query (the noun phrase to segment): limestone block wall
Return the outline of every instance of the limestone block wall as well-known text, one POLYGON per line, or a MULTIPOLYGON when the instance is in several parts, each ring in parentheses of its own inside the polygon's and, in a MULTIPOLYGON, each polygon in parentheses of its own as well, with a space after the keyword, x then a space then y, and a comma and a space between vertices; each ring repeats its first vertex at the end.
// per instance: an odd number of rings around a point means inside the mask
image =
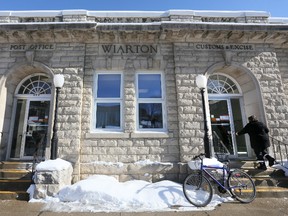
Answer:
MULTIPOLYGON (((57 43, 54 50, 34 51, 9 51, 10 44, 2 45, 2 56, 7 56, 6 58, 2 58, 3 64, 1 64, 1 93, 4 103, 0 105, 1 113, 5 117, 1 123, 1 130, 3 134, 1 141, 1 159, 5 159, 8 146, 8 139, 11 122, 12 121, 13 101, 16 87, 26 77, 35 73, 42 73, 50 77, 52 82, 53 74, 63 74, 65 78, 65 82, 63 87, 60 91, 58 113, 58 121, 59 157, 69 160, 75 166, 74 171, 74 177, 79 175, 79 159, 80 143, 81 117, 82 101, 83 81, 84 71, 83 71, 85 48, 84 44, 72 43, 57 43)), ((54 94, 52 91, 51 98, 50 114, 49 123, 51 127, 47 134, 50 134, 53 123, 54 103, 53 99, 54 94)), ((50 141, 51 137, 48 136, 46 150, 46 159, 50 158, 50 141)))
MULTIPOLYGON (((257 101, 257 107, 264 109, 258 113, 261 120, 265 120, 271 130, 271 135, 277 138, 287 134, 285 111, 284 100, 278 98, 279 94, 285 97, 284 88, 282 84, 278 61, 274 48, 268 45, 255 45, 255 50, 248 52, 233 52, 228 61, 222 51, 200 51, 195 50, 192 43, 161 44, 161 54, 152 57, 116 56, 109 57, 96 55, 100 45, 91 45, 87 46, 82 102, 82 108, 80 178, 84 178, 93 174, 109 174, 118 176, 121 181, 134 178, 155 181, 163 178, 177 180, 186 174, 186 168, 178 164, 178 162, 187 162, 196 154, 203 151, 203 140, 204 132, 202 103, 200 91, 195 84, 195 79, 198 74, 222 72, 235 78, 239 83, 245 94, 250 91, 254 91, 254 100, 257 101), (125 125, 123 134, 111 134, 91 133, 91 125, 93 105, 93 77, 96 71, 103 70, 118 70, 123 71, 124 81, 124 95, 125 125), (136 70, 163 70, 165 74, 167 102, 167 114, 168 134, 135 134, 136 119, 135 94, 135 74, 136 70), (144 165, 138 162, 146 160, 161 162, 158 164, 153 163, 144 165), (215 66, 215 71, 208 69, 220 63, 224 66, 221 70, 215 66), (259 87, 259 95, 255 89, 259 87)), ((245 98, 244 106, 249 106, 249 101, 245 98)))
MULTIPOLYGON (((234 78, 247 96, 249 92, 258 93, 255 89, 259 87, 259 94, 255 94, 249 102, 244 95, 244 107, 249 107, 249 103, 255 99, 262 119, 266 120, 271 131, 271 135, 283 141, 287 140, 288 129, 287 102, 288 84, 287 71, 287 50, 277 49, 270 45, 255 44, 255 51, 232 51, 227 55, 221 50, 196 50, 194 46, 195 38, 192 38, 193 42, 187 42, 184 37, 179 39, 177 43, 166 35, 165 40, 157 39, 157 34, 129 34, 124 32, 119 35, 111 33, 100 33, 94 43, 58 43, 52 51, 37 51, 33 53, 21 52, 9 52, 9 45, 2 45, 0 74, 2 88, 1 96, 6 98, 5 107, 1 104, 1 111, 5 108, 4 133, 1 142, 1 149, 3 153, 7 147, 9 129, 12 114, 13 96, 17 84, 28 75, 40 72, 46 73, 52 80, 53 74, 62 73, 65 78, 65 85, 60 91, 58 116, 59 157, 73 163, 73 178, 74 182, 94 174, 100 174, 115 175, 122 181, 130 179, 142 179, 153 181, 163 179, 180 180, 186 173, 186 167, 177 163, 189 161, 196 153, 203 152, 203 140, 204 132, 202 103, 200 92, 195 83, 196 75, 205 74, 209 75, 215 72, 222 72, 234 78), (94 102, 93 98, 94 76, 97 71, 122 71, 124 79, 123 98, 124 123, 123 132, 119 133, 98 133, 91 131, 94 115, 93 110, 94 102), (159 71, 163 72, 165 83, 165 101, 167 128, 167 132, 159 133, 138 133, 136 129, 136 74, 140 71, 159 71), (102 43, 139 43, 141 38, 141 43, 151 43, 151 39, 158 47, 158 52, 152 55, 148 54, 135 55, 131 54, 117 55, 100 53, 99 48, 102 43), (5 85, 5 79, 9 80, 9 85, 5 85), (125 34, 125 40, 116 37, 124 37, 125 34), (4 88, 8 90, 3 94, 4 88)), ((51 102, 51 117, 54 106, 51 102)))
POLYGON ((240 87, 243 91, 244 101, 244 107, 247 117, 255 113, 261 121, 265 121, 268 125, 270 129, 270 135, 277 139, 282 140, 287 136, 287 98, 285 83, 286 82, 285 75, 286 70, 284 61, 278 59, 274 48, 270 45, 259 45, 255 44, 255 50, 247 52, 234 51, 230 53, 229 59, 223 55, 223 51, 201 51, 193 49, 193 43, 176 43, 174 50, 176 84, 179 115, 179 141, 181 152, 181 161, 187 161, 193 155, 203 150, 203 113, 199 89, 195 86, 195 79, 198 74, 211 74, 217 72, 223 73, 232 77, 239 83, 240 87), (281 76, 279 65, 280 64, 283 71, 281 76), (252 110, 250 106, 254 107, 252 110))
POLYGON ((247 66, 248 69, 253 72, 259 83, 263 99, 264 110, 267 123, 270 129, 270 135, 279 140, 283 142, 288 133, 287 116, 288 109, 287 108, 287 103, 285 91, 285 87, 283 84, 281 72, 279 66, 279 61, 276 53, 273 47, 267 46, 259 46, 258 48, 260 52, 248 61, 244 63, 244 66, 247 66))
POLYGON ((278 98, 283 104, 281 107, 281 109, 277 109, 278 111, 282 113, 283 118, 282 121, 280 119, 279 125, 282 129, 282 133, 278 133, 278 137, 276 137, 285 143, 288 143, 288 135, 287 137, 288 131, 288 124, 287 126, 288 120, 288 93, 288 53, 287 49, 281 48, 283 49, 277 49, 275 55, 276 53, 276 56, 279 67, 281 78, 281 83, 283 87, 284 93, 279 95, 278 98))
POLYGON ((115 175, 122 181, 130 179, 143 179, 151 181, 155 181, 161 179, 171 179, 178 180, 179 166, 178 164, 179 160, 178 125, 176 85, 174 71, 173 46, 170 44, 159 44, 159 54, 153 56, 149 55, 135 56, 136 55, 110 56, 99 55, 99 45, 93 44, 87 46, 85 70, 84 85, 82 100, 82 112, 81 155, 80 161, 81 165, 81 179, 85 178, 90 175, 95 174, 106 174, 115 175), (91 130, 93 119, 93 77, 97 71, 122 71, 124 79, 124 92, 123 96, 124 124, 123 133, 93 133, 91 130), (136 89, 135 85, 137 71, 162 71, 165 78, 166 112, 167 132, 159 133, 136 133, 136 89))
POLYGON ((195 83, 196 75, 204 73, 207 67, 207 63, 209 62, 208 54, 204 53, 197 56, 195 53, 193 46, 193 43, 176 43, 174 49, 175 68, 175 72, 177 91, 178 108, 179 124, 179 141, 181 153, 181 161, 186 162, 190 160, 193 156, 201 152, 204 152, 203 141, 204 132, 202 103, 200 91, 197 87, 195 83))
POLYGON ((60 73, 64 75, 65 80, 63 88, 60 90, 58 108, 58 157, 73 163, 73 181, 75 182, 79 180, 79 174, 80 166, 79 162, 81 141, 80 142, 81 134, 82 97, 83 91, 84 70, 85 44, 69 43, 63 43, 61 44, 57 44, 57 50, 51 58, 50 64, 53 69, 54 74, 60 73))

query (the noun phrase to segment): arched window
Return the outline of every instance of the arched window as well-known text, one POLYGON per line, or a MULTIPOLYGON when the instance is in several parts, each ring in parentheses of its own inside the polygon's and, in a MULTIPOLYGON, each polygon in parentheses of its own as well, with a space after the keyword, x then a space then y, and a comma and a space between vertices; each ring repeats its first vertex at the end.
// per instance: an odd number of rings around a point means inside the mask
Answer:
POLYGON ((210 76, 209 76, 207 84, 208 93, 211 94, 241 94, 241 93, 237 85, 233 80, 226 76, 219 74, 215 74, 210 76))
POLYGON ((46 95, 51 94, 51 83, 49 80, 49 78, 43 75, 37 75, 35 76, 31 76, 26 79, 20 86, 16 94, 20 94, 31 95, 35 96, 46 95))

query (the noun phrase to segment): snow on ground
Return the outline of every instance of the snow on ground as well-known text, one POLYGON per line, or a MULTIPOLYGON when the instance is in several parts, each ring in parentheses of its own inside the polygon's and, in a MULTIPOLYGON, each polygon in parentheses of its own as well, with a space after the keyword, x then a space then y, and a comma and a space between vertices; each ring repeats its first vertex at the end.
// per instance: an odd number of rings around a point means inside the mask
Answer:
MULTIPOLYGON (((212 210, 219 204, 231 200, 231 197, 221 197, 215 193, 212 200, 208 206, 202 208, 198 208, 189 203, 184 196, 181 184, 166 180, 154 183, 141 180, 133 180, 125 182, 120 182, 113 177, 102 175, 94 175, 87 179, 65 187, 61 189, 56 197, 48 197, 44 199, 30 199, 30 202, 44 202, 45 204, 44 210, 59 212, 143 212, 148 211, 152 212, 163 211, 203 211, 212 210)), ((45 170, 54 169, 54 163, 50 161, 46 161, 39 164, 36 169, 40 168, 45 170)), ((67 166, 66 161, 60 159, 56 159, 58 170, 63 161, 63 166, 67 166)), ((33 197, 34 185, 32 185, 28 190, 30 197, 33 197)))
POLYGON ((41 200, 37 199, 30 199, 30 202, 46 202, 44 209, 57 212, 130 212, 165 211, 203 211, 212 210, 220 203, 231 200, 230 198, 222 198, 215 194, 211 202, 208 206, 202 208, 198 208, 189 203, 186 199, 183 193, 181 184, 166 180, 155 183, 151 183, 140 180, 133 180, 125 182, 119 182, 113 177, 102 175, 96 175, 84 180, 80 181, 70 186, 67 186, 60 190, 56 197, 50 197, 41 200))
POLYGON ((284 171, 285 176, 287 176, 288 178, 288 161, 283 161, 283 164, 282 165, 278 164, 273 165, 273 168, 278 169, 280 169, 284 171))

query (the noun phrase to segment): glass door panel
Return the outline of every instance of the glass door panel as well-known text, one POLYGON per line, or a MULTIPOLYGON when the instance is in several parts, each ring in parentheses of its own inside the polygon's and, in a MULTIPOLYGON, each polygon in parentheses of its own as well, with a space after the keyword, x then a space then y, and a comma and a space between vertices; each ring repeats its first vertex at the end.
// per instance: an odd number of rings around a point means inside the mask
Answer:
POLYGON ((210 116, 214 150, 220 152, 229 152, 230 155, 244 157, 248 156, 248 151, 246 141, 244 136, 235 136, 235 131, 239 131, 243 126, 243 122, 241 109, 240 98, 230 98, 228 99, 209 99, 210 116))
POLYGON ((30 103, 27 120, 27 127, 25 141, 25 145, 23 155, 23 157, 32 156, 36 153, 40 156, 44 157, 44 152, 46 144, 48 128, 48 121, 49 113, 50 101, 30 101, 30 103))
POLYGON ((25 120, 26 108, 27 101, 22 99, 18 99, 20 100, 17 100, 17 104, 15 116, 14 127, 12 139, 12 143, 10 155, 10 158, 20 158, 21 146, 22 146, 24 131, 25 120))
POLYGON ((228 101, 226 100, 209 100, 209 104, 211 120, 211 126, 212 130, 213 142, 215 152, 221 153, 225 153, 234 154, 235 151, 231 134, 231 124, 228 106, 228 101))
POLYGON ((10 158, 28 159, 32 159, 35 153, 39 156, 44 157, 45 150, 47 138, 50 101, 30 101, 26 99, 18 99, 17 102, 14 124, 11 149, 10 158))
MULTIPOLYGON (((233 131, 240 131, 243 127, 243 123, 241 109, 240 103, 239 99, 231 99, 231 105, 233 113, 234 126, 235 130, 233 131)), ((235 136, 237 148, 237 152, 239 156, 248 156, 247 152, 247 147, 246 143, 245 136, 235 136)))

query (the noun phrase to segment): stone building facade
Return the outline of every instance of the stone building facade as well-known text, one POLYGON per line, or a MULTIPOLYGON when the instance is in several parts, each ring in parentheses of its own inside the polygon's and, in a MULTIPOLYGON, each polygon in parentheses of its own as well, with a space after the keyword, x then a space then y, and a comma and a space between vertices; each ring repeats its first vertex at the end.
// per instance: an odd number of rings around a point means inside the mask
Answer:
POLYGON ((288 143, 288 19, 271 17, 267 12, 178 11, 174 10, 162 12, 107 12, 78 10, 74 11, 28 11, 24 12, 8 11, 0 11, 0 133, 0 160, 32 160, 35 148, 38 142, 38 155, 47 160, 50 159, 52 130, 54 120, 55 94, 53 79, 55 74, 64 74, 65 81, 59 95, 57 117, 58 139, 58 157, 71 162, 74 168, 73 177, 74 182, 94 174, 104 174, 117 176, 121 181, 132 179, 140 179, 155 181, 162 179, 181 180, 187 171, 185 163, 195 155, 204 151, 203 139, 204 133, 203 107, 200 91, 195 82, 196 77, 202 74, 208 78, 205 100, 211 152, 215 153, 213 146, 215 137, 223 142, 230 153, 231 158, 254 158, 247 137, 237 138, 234 133, 247 123, 247 117, 254 114, 269 127, 271 136, 283 142, 288 143), (228 133, 228 145, 221 131, 224 128, 228 133), (37 143, 35 132, 42 133, 37 143))

